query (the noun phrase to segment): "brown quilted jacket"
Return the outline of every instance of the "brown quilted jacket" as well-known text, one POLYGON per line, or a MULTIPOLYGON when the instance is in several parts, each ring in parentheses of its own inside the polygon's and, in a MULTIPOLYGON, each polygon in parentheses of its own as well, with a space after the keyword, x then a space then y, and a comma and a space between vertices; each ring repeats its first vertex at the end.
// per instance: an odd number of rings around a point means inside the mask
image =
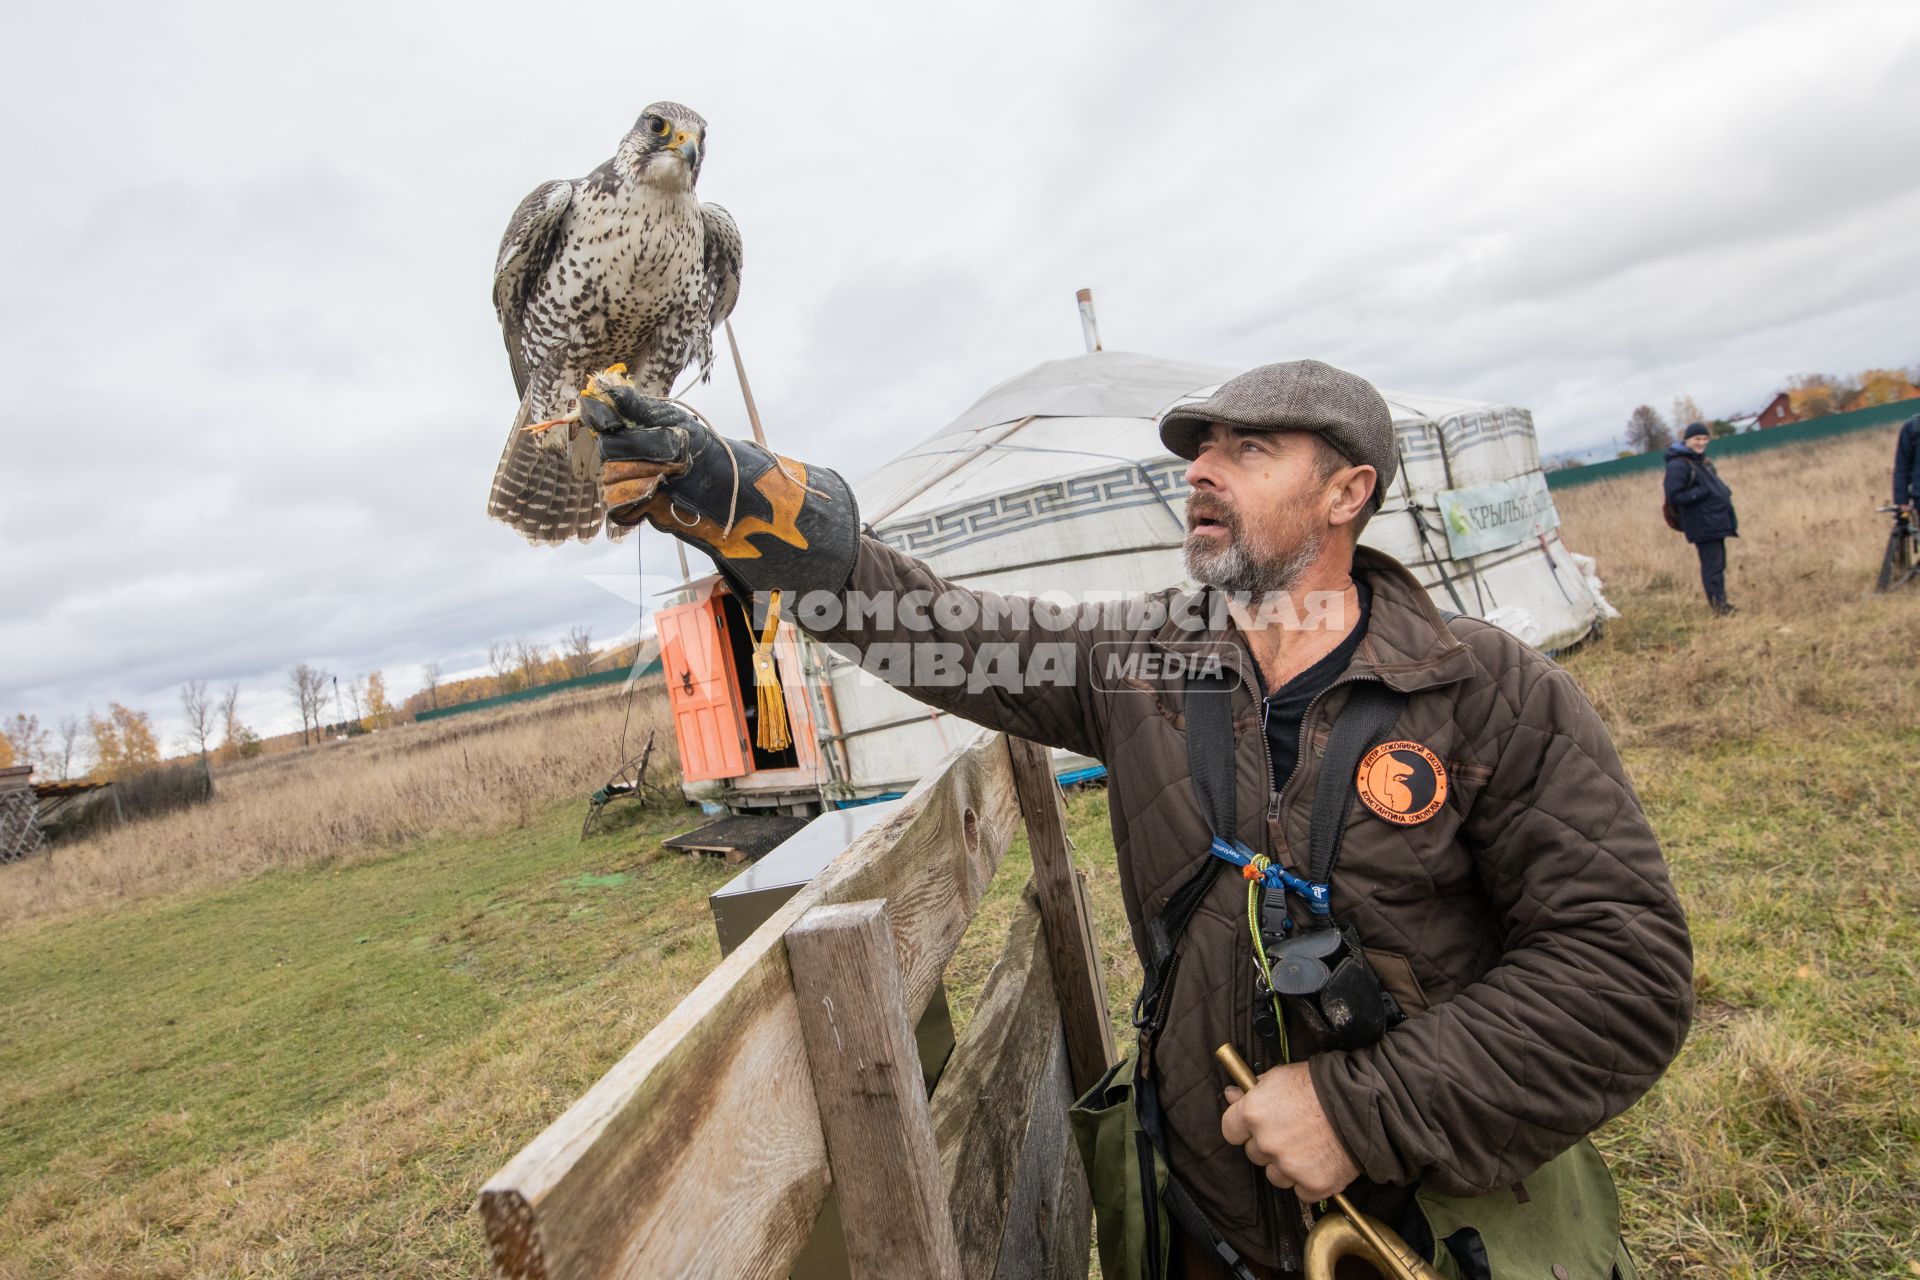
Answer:
MULTIPOLYGON (((1376 970, 1410 1016, 1366 1050, 1316 1052, 1303 1027, 1291 1029, 1296 1059, 1306 1053, 1321 1104, 1367 1179, 1354 1196, 1389 1216, 1417 1181, 1454 1196, 1510 1186, 1645 1094, 1678 1050, 1692 1014, 1691 955, 1687 928, 1651 828, 1598 715, 1561 667, 1500 629, 1474 619, 1443 619, 1413 577, 1391 557, 1361 547, 1354 567, 1373 587, 1370 627, 1350 666, 1307 716, 1300 767, 1279 796, 1271 788, 1254 659, 1237 629, 1214 637, 1243 676, 1235 694, 1238 838, 1302 873, 1318 762, 1350 681, 1378 679, 1410 696, 1391 737, 1425 744, 1445 765, 1449 790, 1437 814, 1415 825, 1397 825, 1354 803, 1332 888, 1333 912, 1356 927, 1376 970)), ((1014 609, 935 635, 865 622, 816 629, 845 654, 869 651, 876 642, 957 644, 963 666, 1065 644, 1081 663, 1074 680, 1017 692, 982 681, 907 691, 972 721, 1097 758, 1106 764, 1119 879, 1137 950, 1145 957, 1144 926, 1206 856, 1210 831, 1190 788, 1180 683, 1108 676, 1116 654, 1160 652, 1193 636, 1109 606, 1035 606, 1037 622, 1023 627, 1014 609)), ((1210 1054, 1225 1041, 1264 1069, 1252 1025, 1254 972, 1243 879, 1226 868, 1184 935, 1168 1019, 1150 1058, 1168 1120, 1169 1160, 1220 1230, 1246 1257, 1270 1267, 1295 1267, 1303 1211, 1220 1135, 1223 1079, 1210 1054)), ((866 539, 847 589, 856 593, 959 591, 917 561, 866 539)), ((1175 612, 1208 599, 1169 591, 1149 599, 1175 612)))

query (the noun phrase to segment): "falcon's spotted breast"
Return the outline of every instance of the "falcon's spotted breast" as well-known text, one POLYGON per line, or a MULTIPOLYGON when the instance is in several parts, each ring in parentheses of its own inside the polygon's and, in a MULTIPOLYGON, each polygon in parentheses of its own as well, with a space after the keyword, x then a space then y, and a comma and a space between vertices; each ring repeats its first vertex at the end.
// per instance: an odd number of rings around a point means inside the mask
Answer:
MULTIPOLYGON (((572 414, 578 394, 595 372, 622 363, 643 395, 666 397, 685 368, 697 364, 704 376, 712 361, 712 331, 729 315, 738 296, 742 249, 738 228, 724 208, 700 202, 694 193, 706 142, 705 119, 685 106, 663 101, 647 108, 610 159, 581 180, 548 182, 531 193, 514 212, 499 249, 493 293, 521 403, 495 473, 488 511, 539 545, 591 539, 605 524, 594 438, 574 420, 536 434, 524 428, 572 414)), ((621 537, 627 529, 607 524, 610 536, 621 537)))

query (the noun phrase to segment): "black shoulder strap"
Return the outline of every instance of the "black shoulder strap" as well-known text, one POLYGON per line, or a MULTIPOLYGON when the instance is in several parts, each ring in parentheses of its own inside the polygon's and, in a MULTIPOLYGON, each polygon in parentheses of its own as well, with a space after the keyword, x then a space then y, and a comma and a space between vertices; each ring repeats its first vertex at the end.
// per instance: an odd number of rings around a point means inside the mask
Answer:
POLYGON ((1241 1255, 1216 1230, 1179 1179, 1170 1173, 1163 1196, 1170 1215, 1188 1235, 1209 1248, 1217 1260, 1235 1280, 1254 1280, 1253 1273, 1247 1268, 1241 1255))
POLYGON ((1209 676, 1191 672, 1186 679, 1184 705, 1189 768, 1197 802, 1214 835, 1231 839, 1236 827, 1235 762, 1231 716, 1232 686, 1224 673, 1209 676))
MULTIPOLYGON (((1215 836, 1233 839, 1236 810, 1234 777, 1237 760, 1232 722, 1232 686, 1225 676, 1188 675, 1184 708, 1190 773, 1196 801, 1215 836)), ((1327 782, 1331 770, 1343 779, 1351 776, 1363 751, 1394 724, 1406 698, 1376 681, 1357 683, 1334 727, 1316 793, 1313 826, 1316 870, 1320 867, 1319 848, 1323 805, 1340 805, 1325 868, 1330 875, 1352 790, 1341 784, 1333 787, 1344 799, 1334 798, 1327 782)), ((1176 943, 1225 862, 1209 854, 1147 927, 1152 954, 1134 1012, 1134 1026, 1142 1029, 1155 1013, 1170 972, 1176 943)), ((1206 1247, 1233 1280, 1254 1280, 1244 1260, 1216 1229, 1178 1177, 1169 1169, 1163 1204, 1178 1227, 1206 1247)), ((1157 1149, 1166 1151, 1155 1080, 1145 1075, 1136 1080, 1136 1104, 1144 1131, 1157 1149)))
POLYGON ((1328 885, 1338 859, 1354 791, 1357 768, 1362 756, 1392 729, 1405 706, 1406 696, 1375 679, 1355 682, 1341 713, 1332 727, 1316 785, 1310 824, 1310 879, 1314 884, 1328 885))
MULTIPOLYGON (((1225 673, 1206 675, 1189 671, 1184 686, 1184 713, 1190 775, 1196 801, 1212 831, 1231 840, 1235 825, 1235 754, 1232 724, 1232 684, 1225 673)), ((1133 1024, 1139 1029, 1153 1016, 1171 967, 1174 952, 1192 914, 1211 887, 1224 861, 1209 854, 1148 924, 1146 930, 1150 953, 1144 966, 1143 984, 1133 1010, 1133 1024)))

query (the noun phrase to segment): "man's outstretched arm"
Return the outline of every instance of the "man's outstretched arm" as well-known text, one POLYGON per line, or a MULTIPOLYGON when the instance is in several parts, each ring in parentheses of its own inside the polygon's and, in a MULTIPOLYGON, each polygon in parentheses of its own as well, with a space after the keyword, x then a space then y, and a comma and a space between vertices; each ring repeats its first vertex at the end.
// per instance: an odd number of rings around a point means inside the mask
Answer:
POLYGON ((599 380, 582 402, 582 418, 600 437, 603 487, 613 521, 623 524, 649 523, 707 553, 743 596, 780 590, 783 614, 874 675, 927 703, 981 724, 1090 756, 1100 755, 1103 741, 1091 688, 1091 652, 1101 621, 1098 608, 976 591, 949 582, 919 562, 859 533, 858 504, 838 473, 780 457, 751 442, 724 439, 679 405, 642 396, 617 382, 599 380))

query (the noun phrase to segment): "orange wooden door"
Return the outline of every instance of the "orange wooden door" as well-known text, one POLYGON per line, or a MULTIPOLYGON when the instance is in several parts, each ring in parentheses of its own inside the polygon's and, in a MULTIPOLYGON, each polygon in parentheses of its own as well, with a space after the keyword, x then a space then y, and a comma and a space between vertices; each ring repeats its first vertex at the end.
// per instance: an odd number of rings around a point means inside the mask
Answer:
POLYGON ((696 601, 663 609, 655 615, 664 675, 674 720, 684 779, 690 782, 743 776, 749 769, 745 717, 718 601, 709 594, 696 601))

